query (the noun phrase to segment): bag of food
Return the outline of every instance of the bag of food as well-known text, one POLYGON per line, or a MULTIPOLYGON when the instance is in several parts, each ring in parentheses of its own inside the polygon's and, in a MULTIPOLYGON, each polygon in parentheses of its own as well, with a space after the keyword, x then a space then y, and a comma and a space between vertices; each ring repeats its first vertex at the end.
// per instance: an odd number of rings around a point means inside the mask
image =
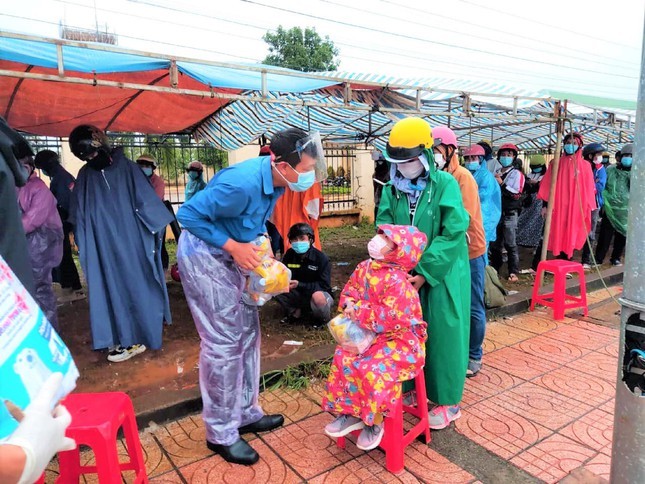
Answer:
POLYGON ((266 236, 261 236, 253 242, 261 248, 260 254, 262 258, 260 265, 248 274, 245 292, 243 294, 242 299, 245 304, 253 306, 262 306, 276 294, 288 292, 291 278, 291 271, 282 263, 271 257, 270 244, 269 240, 266 236))
POLYGON ((361 354, 369 348, 376 338, 376 333, 361 327, 354 321, 350 319, 343 314, 339 314, 328 322, 328 328, 337 343, 344 349, 349 352, 357 354, 361 354))

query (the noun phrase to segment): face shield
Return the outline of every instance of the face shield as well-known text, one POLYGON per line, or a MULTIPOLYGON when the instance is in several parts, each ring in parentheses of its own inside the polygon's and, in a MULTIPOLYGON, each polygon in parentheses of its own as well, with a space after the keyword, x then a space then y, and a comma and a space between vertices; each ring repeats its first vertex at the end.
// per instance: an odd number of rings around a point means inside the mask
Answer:
POLYGON ((326 179, 328 175, 323 146, 319 131, 315 131, 310 133, 307 137, 301 139, 296 142, 296 151, 301 157, 303 153, 311 157, 315 160, 315 164, 314 168, 316 181, 320 182, 326 179))

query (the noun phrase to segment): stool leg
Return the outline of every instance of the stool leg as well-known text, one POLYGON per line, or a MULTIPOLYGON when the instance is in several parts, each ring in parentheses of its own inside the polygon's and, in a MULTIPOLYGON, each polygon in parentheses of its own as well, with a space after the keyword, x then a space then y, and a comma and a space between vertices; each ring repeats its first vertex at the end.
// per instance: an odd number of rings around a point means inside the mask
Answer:
POLYGON ((554 275, 554 287, 553 310, 554 320, 562 320, 564 317, 564 307, 566 299, 566 289, 565 284, 566 278, 566 274, 555 272, 554 275))
POLYGON ((392 415, 385 418, 385 432, 380 446, 385 450, 386 458, 386 467, 388 471, 395 474, 401 472, 404 467, 404 446, 402 445, 403 433, 403 424, 402 399, 400 399, 392 415))
POLYGON ((130 403, 130 408, 126 417, 123 423, 123 428, 127 450, 129 455, 131 467, 135 470, 136 474, 135 482, 140 483, 146 483, 148 482, 146 469, 140 442, 137 425, 132 406, 130 403))
POLYGON ((345 437, 338 437, 336 441, 337 447, 341 449, 345 449, 346 445, 346 441, 345 437))
POLYGON ((417 409, 421 420, 425 425, 424 429, 425 443, 428 444, 431 442, 431 435, 429 425, 428 403, 425 384, 424 369, 422 368, 415 379, 415 383, 417 398, 417 409))
POLYGON ((81 475, 80 466, 80 453, 78 447, 75 449, 58 453, 59 469, 59 476, 56 480, 56 484, 78 484, 81 475))
POLYGON ((588 310, 586 290, 586 283, 584 271, 579 271, 580 293, 580 299, 584 312, 584 317, 588 316, 588 310))
POLYGON ((116 435, 111 439, 105 439, 95 443, 93 449, 96 460, 97 472, 100 484, 122 484, 121 472, 116 444, 116 435))

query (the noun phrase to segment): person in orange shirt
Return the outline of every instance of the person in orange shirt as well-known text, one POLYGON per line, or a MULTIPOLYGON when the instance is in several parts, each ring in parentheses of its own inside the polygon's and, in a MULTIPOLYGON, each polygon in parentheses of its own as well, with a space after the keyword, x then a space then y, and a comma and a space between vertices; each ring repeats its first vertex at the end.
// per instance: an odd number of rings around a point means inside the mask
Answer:
POLYGON ((436 163, 439 169, 450 173, 457 181, 461 191, 464 207, 470 216, 470 222, 467 232, 469 256, 471 275, 471 315, 469 361, 466 376, 473 377, 481 370, 483 353, 482 344, 485 336, 486 318, 484 300, 484 286, 486 243, 478 187, 477 183, 471 173, 459 164, 457 139, 455 134, 450 128, 443 126, 432 128, 432 134, 435 141, 434 151, 436 163))
MULTIPOLYGON (((314 231, 314 239, 313 246, 319 250, 322 250, 318 229, 319 221, 323 206, 323 201, 321 184, 316 182, 312 187, 303 192, 294 192, 287 187, 283 195, 278 200, 272 215, 271 221, 276 227, 284 242, 284 253, 291 247, 287 236, 290 228, 294 225, 300 223, 305 223, 311 226, 314 231)), ((270 146, 265 145, 260 150, 260 156, 271 156, 270 146)))

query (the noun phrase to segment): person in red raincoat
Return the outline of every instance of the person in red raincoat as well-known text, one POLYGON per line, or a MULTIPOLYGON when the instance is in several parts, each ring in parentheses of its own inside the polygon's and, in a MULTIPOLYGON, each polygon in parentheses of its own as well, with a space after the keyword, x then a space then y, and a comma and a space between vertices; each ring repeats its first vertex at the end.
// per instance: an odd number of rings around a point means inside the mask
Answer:
MULTIPOLYGON (((547 247, 558 258, 571 259, 575 250, 583 249, 591 224, 591 212, 596 208, 594 176, 590 164, 582 158, 583 137, 576 132, 565 135, 563 142, 563 153, 560 159, 556 185, 556 189, 550 235, 547 247)), ((549 199, 553 164, 550 164, 542 181, 538 193, 538 198, 542 200, 545 208, 549 199)), ((541 241, 533 261, 536 268, 542 248, 543 241, 541 241)))
POLYGON ((324 410, 341 415, 324 429, 328 436, 341 437, 353 431, 362 429, 356 445, 363 450, 370 450, 378 446, 384 434, 383 417, 393 410, 402 393, 402 382, 414 378, 425 364, 425 342, 427 338, 427 325, 423 317, 418 293, 407 279, 408 274, 417 264, 427 244, 427 236, 414 226, 393 225, 385 224, 379 226, 377 235, 367 244, 371 259, 361 262, 350 277, 341 294, 339 308, 362 328, 372 331, 376 334, 376 340, 361 354, 355 354, 337 346, 325 390, 322 406, 324 410))

